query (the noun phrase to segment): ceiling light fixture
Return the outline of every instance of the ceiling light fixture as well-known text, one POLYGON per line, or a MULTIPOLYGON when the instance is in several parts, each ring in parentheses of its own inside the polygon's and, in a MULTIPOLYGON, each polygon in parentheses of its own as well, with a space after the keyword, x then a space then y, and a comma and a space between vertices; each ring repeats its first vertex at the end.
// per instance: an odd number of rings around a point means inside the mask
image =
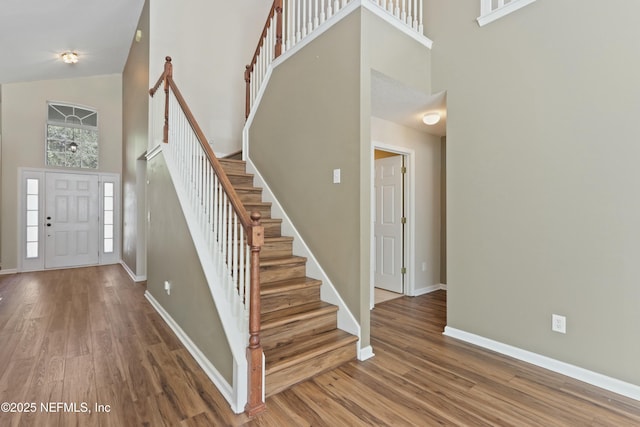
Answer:
POLYGON ((68 64, 74 64, 78 62, 78 54, 75 52, 65 52, 61 54, 62 61, 68 64))
POLYGON ((422 121, 427 125, 433 125, 437 124, 440 120, 440 114, 437 112, 432 112, 424 115, 422 121))
POLYGON ((71 142, 69 145, 69 149, 72 153, 76 153, 78 149, 78 145, 74 142, 71 142))

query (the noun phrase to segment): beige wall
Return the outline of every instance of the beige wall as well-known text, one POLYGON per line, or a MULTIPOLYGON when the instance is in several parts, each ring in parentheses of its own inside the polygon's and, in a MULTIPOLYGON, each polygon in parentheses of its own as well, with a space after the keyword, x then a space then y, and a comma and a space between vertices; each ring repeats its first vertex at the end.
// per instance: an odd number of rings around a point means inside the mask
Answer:
POLYGON ((429 53, 423 46, 394 29, 367 10, 358 9, 275 69, 250 130, 250 156, 335 286, 349 308, 360 323, 362 337, 361 346, 368 346, 370 330, 369 320, 371 224, 371 171, 373 150, 371 140, 371 70, 376 69, 417 89, 428 90, 429 53), (332 184, 332 170, 340 168, 343 181, 339 184, 332 184))
POLYGON ((163 156, 161 154, 148 161, 148 205, 151 215, 148 231, 148 274, 147 289, 210 361, 229 384, 233 384, 233 358, 208 285, 201 266, 189 231, 163 156), (164 289, 164 281, 171 282, 171 294, 167 295, 164 289))
POLYGON ((359 268, 360 246, 359 178, 360 174, 359 153, 360 132, 359 125, 359 82, 360 13, 353 13, 278 67, 273 74, 250 130, 250 156, 311 249, 356 317, 360 316, 359 268), (342 183, 332 184, 332 170, 340 168, 342 183))
POLYGON ((7 84, 2 86, 2 183, 2 204, 0 214, 2 269, 17 269, 17 197, 18 167, 30 167, 45 168, 45 133, 47 117, 47 101, 56 101, 89 106, 98 110, 99 130, 99 172, 121 173, 122 167, 122 78, 120 74, 94 77, 7 84))
POLYGON ((441 146, 440 137, 432 135, 385 120, 372 117, 371 122, 371 136, 374 144, 380 143, 412 150, 415 164, 414 172, 414 180, 411 184, 414 190, 413 201, 415 208, 415 228, 412 233, 415 243, 415 264, 411 266, 417 292, 426 288, 439 285, 440 281, 440 164, 441 146), (426 263, 426 271, 422 270, 422 262, 426 263))
POLYGON ((145 176, 147 163, 143 160, 138 160, 145 152, 148 144, 149 74, 149 1, 147 0, 143 8, 137 29, 141 30, 142 37, 139 42, 133 41, 123 73, 123 149, 122 204, 123 208, 122 251, 122 260, 136 276, 143 278, 146 274, 146 232, 145 219, 146 215, 145 196, 146 183, 145 176))
POLYGON ((360 63, 360 134, 359 161, 361 166, 359 179, 360 183, 359 203, 360 209, 360 257, 359 261, 360 275, 360 301, 362 340, 364 345, 369 345, 370 327, 369 309, 371 302, 371 241, 372 229, 371 214, 372 165, 371 161, 373 148, 372 143, 373 139, 371 123, 372 85, 372 71, 378 72, 420 92, 430 93, 430 71, 431 55, 428 49, 410 37, 402 33, 366 9, 362 9, 360 63))
POLYGON ((640 220, 640 200, 638 196, 640 145, 636 142, 640 131, 640 57, 638 53, 640 2, 611 1, 605 6, 594 0, 539 1, 482 28, 474 20, 479 14, 478 2, 430 0, 425 11, 427 35, 434 40, 433 61, 433 90, 447 90, 448 280, 448 325, 626 381, 640 385, 640 308, 640 220), (567 335, 551 332, 551 313, 567 316, 567 335))
POLYGON ((150 0, 151 43, 150 50, 151 81, 155 82, 160 75, 167 55, 172 56, 174 67, 174 78, 197 120, 217 155, 230 153, 241 149, 242 129, 244 125, 245 93, 244 70, 252 58, 271 6, 272 1, 237 0, 224 2, 205 0, 189 0, 188 5, 174 0, 150 0))

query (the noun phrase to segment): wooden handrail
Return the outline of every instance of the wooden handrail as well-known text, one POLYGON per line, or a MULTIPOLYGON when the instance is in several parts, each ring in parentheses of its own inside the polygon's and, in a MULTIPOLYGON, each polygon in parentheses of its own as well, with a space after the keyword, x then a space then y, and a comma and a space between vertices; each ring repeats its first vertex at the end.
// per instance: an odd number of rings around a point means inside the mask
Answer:
POLYGON ((207 140, 203 132, 173 79, 173 70, 171 58, 167 55, 163 73, 149 92, 152 98, 163 82, 166 96, 164 113, 165 117, 163 143, 169 143, 168 137, 169 121, 169 92, 172 91, 176 99, 217 177, 219 182, 239 220, 245 232, 246 242, 250 249, 250 266, 251 276, 249 294, 249 344, 246 351, 248 367, 248 390, 247 403, 245 409, 250 416, 263 412, 266 408, 263 398, 263 386, 262 381, 264 368, 263 363, 263 352, 260 340, 260 264, 259 257, 264 241, 264 228, 260 222, 261 216, 259 212, 253 212, 249 215, 220 163, 207 140))
POLYGON ((185 116, 196 135, 198 140, 215 172, 223 188, 246 233, 248 240, 248 244, 252 246, 252 232, 253 224, 251 218, 246 210, 229 179, 227 175, 213 151, 204 134, 172 78, 169 78, 169 85, 185 115, 185 116))
POLYGON ((268 16, 259 39, 259 41, 252 58, 250 62, 246 67, 244 76, 246 84, 246 101, 245 118, 248 117, 250 110, 250 92, 251 74, 253 71, 263 46, 269 29, 271 25, 271 21, 274 16, 276 16, 276 34, 274 50, 274 54, 275 58, 279 57, 282 53, 283 31, 283 21, 282 17, 283 5, 283 0, 274 0, 268 16))
MULTIPOLYGON (((172 77, 172 70, 171 57, 166 57, 165 69, 157 83, 150 89, 149 93, 153 97, 162 82, 165 82, 166 92, 170 88, 184 113, 187 120, 195 133, 200 144, 216 174, 224 190, 246 233, 248 239, 248 244, 251 245, 252 232, 251 230, 253 226, 251 218, 241 201, 223 168, 214 153, 204 134, 176 84, 172 77)), ((168 129, 168 101, 165 104, 165 124, 168 129)), ((166 137, 164 142, 168 142, 166 137)))

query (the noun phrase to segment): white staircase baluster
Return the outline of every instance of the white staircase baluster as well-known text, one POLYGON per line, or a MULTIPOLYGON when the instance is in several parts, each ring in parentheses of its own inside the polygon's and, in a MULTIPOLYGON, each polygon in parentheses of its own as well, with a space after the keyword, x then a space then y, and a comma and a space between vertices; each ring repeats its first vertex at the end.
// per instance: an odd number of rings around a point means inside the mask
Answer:
POLYGON ((238 247, 239 243, 238 236, 238 221, 237 214, 233 210, 230 204, 230 210, 233 215, 233 226, 231 230, 232 236, 231 259, 229 264, 231 268, 232 278, 232 283, 235 285, 238 279, 238 267, 239 269, 238 260, 238 247))
POLYGON ((301 24, 302 20, 301 13, 302 6, 301 6, 300 2, 306 0, 296 0, 297 2, 297 6, 296 27, 296 43, 300 41, 302 37, 301 28, 301 24))
POLYGON ((320 17, 318 0, 314 0, 315 9, 314 7, 315 12, 313 22, 313 29, 317 28, 319 25, 320 21, 320 17))
POLYGON ((290 50, 290 40, 289 25, 291 9, 290 8, 289 0, 283 0, 283 11, 282 15, 283 31, 283 52, 290 50))
POLYGON ((308 7, 307 6, 308 0, 302 0, 302 15, 301 19, 302 31, 302 38, 304 38, 307 34, 307 11, 308 7))

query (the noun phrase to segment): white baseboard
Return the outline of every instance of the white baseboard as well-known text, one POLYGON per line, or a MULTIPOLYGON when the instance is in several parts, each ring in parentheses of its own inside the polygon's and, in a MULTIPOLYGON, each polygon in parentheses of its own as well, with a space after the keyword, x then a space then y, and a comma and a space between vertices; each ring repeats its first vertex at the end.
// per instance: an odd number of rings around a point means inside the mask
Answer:
POLYGON ((441 290, 445 290, 446 292, 447 288, 447 284, 440 284, 440 288, 441 290))
POLYGON ((438 284, 426 287, 414 289, 413 293, 414 294, 410 296, 418 296, 426 294, 442 289, 442 285, 438 284))
POLYGON ((479 346, 514 358, 584 382, 636 400, 640 400, 640 386, 622 381, 614 378, 544 356, 483 337, 447 326, 443 334, 447 336, 479 346))
POLYGON ((361 348, 359 342, 358 345, 358 353, 357 357, 359 361, 363 361, 368 359, 374 357, 373 349, 371 345, 361 348))
POLYGON ((147 280, 146 276, 139 276, 135 274, 123 260, 122 261, 121 259, 120 264, 134 282, 141 282, 147 280))
POLYGON ((219 372, 208 359, 168 313, 147 290, 144 295, 154 308, 176 335, 178 338, 215 385, 226 400, 231 404, 232 408, 236 406, 234 403, 234 395, 233 388, 219 372))
POLYGON ((0 271, 0 275, 6 275, 15 274, 17 273, 17 269, 1 269, 0 271))

